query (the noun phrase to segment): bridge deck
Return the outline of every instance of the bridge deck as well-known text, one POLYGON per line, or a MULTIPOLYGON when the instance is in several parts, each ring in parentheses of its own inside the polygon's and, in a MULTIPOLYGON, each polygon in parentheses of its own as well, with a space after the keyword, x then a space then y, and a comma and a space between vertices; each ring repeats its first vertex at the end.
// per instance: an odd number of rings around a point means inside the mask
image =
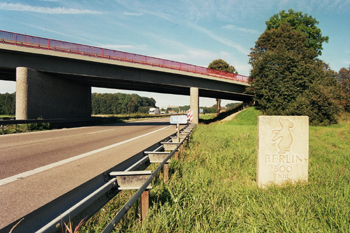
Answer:
POLYGON ((231 73, 221 71, 207 68, 174 61, 141 55, 124 52, 91 46, 44 38, 9 32, 0 30, 0 43, 46 50, 49 50, 67 53, 77 54, 85 56, 95 57, 120 61, 132 63, 136 63, 146 65, 178 70, 210 76, 247 83, 248 81, 248 77, 231 73))

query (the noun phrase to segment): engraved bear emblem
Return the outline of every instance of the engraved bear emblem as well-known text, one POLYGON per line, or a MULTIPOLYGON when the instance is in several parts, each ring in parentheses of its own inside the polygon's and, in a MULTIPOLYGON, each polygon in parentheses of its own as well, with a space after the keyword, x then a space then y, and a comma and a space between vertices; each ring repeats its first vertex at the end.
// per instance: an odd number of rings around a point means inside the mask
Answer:
POLYGON ((279 130, 273 130, 272 133, 276 135, 272 138, 272 141, 276 141, 276 140, 280 139, 280 141, 277 146, 279 149, 279 154, 283 154, 290 151, 290 148, 292 144, 293 140, 292 134, 290 129, 293 128, 293 123, 288 120, 289 119, 284 119, 280 118, 279 121, 280 124, 282 128, 279 130))

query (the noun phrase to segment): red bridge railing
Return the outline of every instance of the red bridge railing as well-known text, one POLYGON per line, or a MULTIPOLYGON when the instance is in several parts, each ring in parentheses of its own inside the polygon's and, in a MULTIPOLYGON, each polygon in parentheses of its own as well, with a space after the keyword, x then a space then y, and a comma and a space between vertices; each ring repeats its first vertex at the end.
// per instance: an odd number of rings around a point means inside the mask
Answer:
POLYGON ((169 60, 135 54, 91 46, 73 43, 50 39, 15 33, 0 30, 0 43, 9 44, 20 46, 42 49, 88 56, 121 61, 125 62, 136 63, 153 66, 172 69, 189 72, 211 76, 226 79, 247 83, 249 77, 221 71, 207 68, 169 60))

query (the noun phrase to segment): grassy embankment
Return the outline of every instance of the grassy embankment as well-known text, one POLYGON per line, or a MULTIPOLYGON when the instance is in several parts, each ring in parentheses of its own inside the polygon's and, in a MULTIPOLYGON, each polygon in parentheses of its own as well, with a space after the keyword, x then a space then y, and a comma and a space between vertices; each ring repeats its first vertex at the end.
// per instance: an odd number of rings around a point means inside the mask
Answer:
MULTIPOLYGON (((256 176, 257 118, 258 112, 252 107, 240 113, 233 121, 222 124, 199 125, 196 129, 186 151, 181 154, 179 161, 172 161, 170 165, 172 172, 170 182, 165 186, 157 179, 150 193, 151 205, 148 219, 142 223, 138 220, 135 205, 117 226, 117 231, 128 232, 350 232, 350 121, 342 121, 337 125, 325 127, 310 127, 310 146, 309 183, 287 184, 281 187, 273 186, 262 190, 257 188, 255 180, 256 176)), ((82 232, 99 232, 107 221, 111 218, 132 194, 132 192, 122 192, 107 205, 82 228, 82 232)))

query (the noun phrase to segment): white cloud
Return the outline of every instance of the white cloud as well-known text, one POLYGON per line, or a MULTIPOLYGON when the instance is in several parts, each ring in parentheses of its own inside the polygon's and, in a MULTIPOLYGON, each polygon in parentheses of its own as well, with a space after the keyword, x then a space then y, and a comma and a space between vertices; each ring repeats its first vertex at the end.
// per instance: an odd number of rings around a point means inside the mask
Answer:
MULTIPOLYGON (((118 3, 131 10, 133 8, 137 9, 141 12, 155 16, 171 22, 180 24, 185 25, 204 33, 208 36, 217 41, 226 45, 234 48, 245 55, 249 55, 249 49, 245 48, 239 44, 226 38, 219 36, 211 31, 192 22, 190 15, 196 15, 195 18, 200 18, 211 15, 215 12, 214 8, 218 8, 218 5, 211 2, 208 3, 207 0, 198 0, 192 7, 190 2, 186 1, 186 3, 182 2, 183 5, 179 4, 183 7, 179 7, 177 4, 176 7, 160 8, 160 9, 152 7, 152 10, 147 10, 150 8, 145 4, 143 5, 139 2, 128 1, 126 2, 118 0, 118 3), (190 20, 185 19, 190 17, 190 20), (169 8, 171 12, 169 15, 169 8), (186 17, 179 17, 183 15, 186 17)), ((165 4, 166 7, 170 5, 165 4)), ((222 7, 220 5, 220 10, 222 7)), ((229 13, 232 14, 232 12, 229 13)))
POLYGON ((142 13, 134 13, 128 12, 124 12, 125 15, 130 16, 141 16, 144 14, 142 13))
POLYGON ((32 12, 36 13, 49 14, 102 14, 102 12, 88 10, 80 9, 67 8, 61 7, 57 7, 53 8, 36 6, 26 5, 18 3, 15 4, 11 3, 1 2, 0 5, 0 10, 17 11, 32 12))
POLYGON ((210 37, 228 46, 232 47, 236 49, 240 52, 245 55, 248 55, 250 51, 239 44, 226 38, 219 36, 216 34, 207 29, 202 27, 195 24, 189 23, 188 25, 197 30, 202 32, 206 34, 210 37))
POLYGON ((42 27, 37 26, 35 25, 24 23, 20 21, 14 21, 14 22, 25 25, 31 27, 39 29, 45 31, 60 35, 68 37, 77 39, 82 40, 88 42, 92 44, 98 44, 97 42, 86 39, 86 38, 74 36, 70 34, 64 33, 49 29, 42 27))
POLYGON ((194 64, 194 61, 196 61, 196 65, 206 67, 214 60, 219 58, 224 60, 235 67, 239 74, 248 76, 252 66, 248 64, 240 59, 225 51, 221 51, 216 53, 206 50, 188 49, 182 53, 170 54, 172 53, 166 54, 156 54, 153 56, 169 60, 178 61, 182 63, 194 64))
MULTIPOLYGON (((201 61, 214 60, 217 56, 216 54, 209 51, 204 50, 200 50, 188 49, 182 53, 174 54, 168 53, 170 54, 157 54, 153 56, 169 60, 178 61, 182 63, 191 63, 194 61, 201 61)), ((209 63, 206 65, 201 65, 205 67, 209 64, 209 63)))
POLYGON ((234 25, 231 24, 227 25, 223 27, 224 29, 235 30, 245 32, 252 33, 257 34, 255 33, 260 33, 256 30, 243 28, 235 26, 235 25, 234 25))

